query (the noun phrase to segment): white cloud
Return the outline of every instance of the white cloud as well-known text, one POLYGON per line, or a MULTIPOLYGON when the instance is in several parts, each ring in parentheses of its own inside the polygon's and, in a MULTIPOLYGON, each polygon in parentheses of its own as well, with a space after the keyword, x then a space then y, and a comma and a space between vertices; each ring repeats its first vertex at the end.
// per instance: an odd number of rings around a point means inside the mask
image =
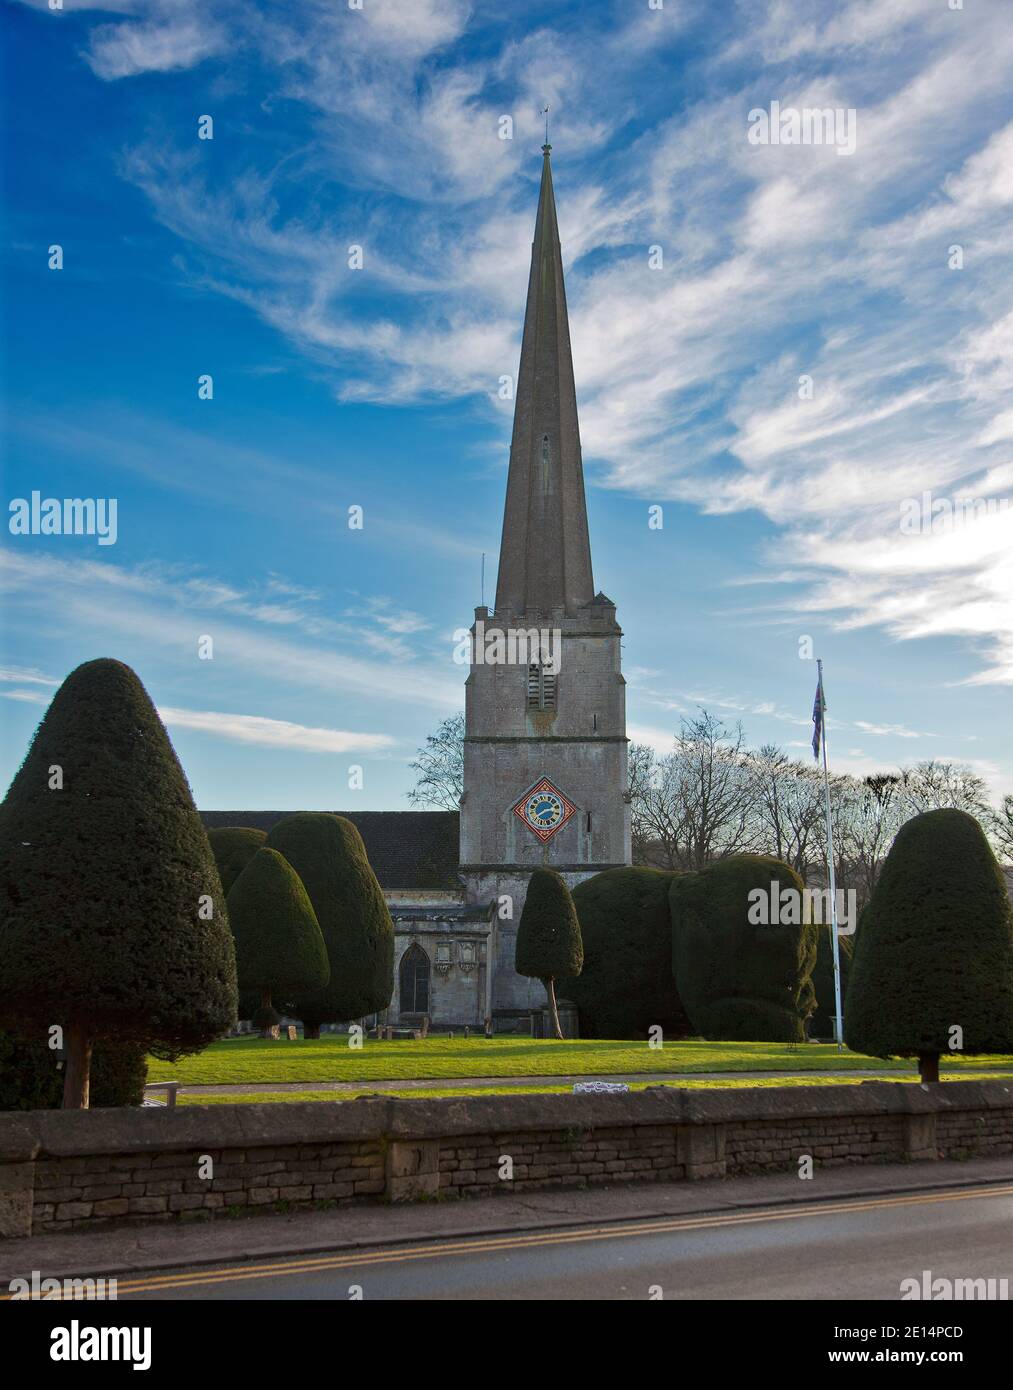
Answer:
MULTIPOLYGON (((298 628, 283 638, 274 635, 278 625, 264 621, 258 605, 244 601, 217 609, 213 630, 216 658, 228 660, 230 668, 299 688, 322 689, 331 695, 343 691, 396 705, 427 706, 444 711, 460 701, 460 669, 453 665, 449 643, 445 661, 419 658, 399 639, 358 626, 321 621, 318 629, 310 618, 303 626, 308 642, 298 628), (366 653, 379 648, 384 658, 376 661, 366 653)), ((194 659, 197 637, 208 614, 200 583, 195 594, 172 568, 160 576, 152 567, 131 571, 108 562, 67 560, 34 552, 18 553, 0 550, 0 580, 6 590, 18 592, 24 613, 38 615, 80 638, 88 636, 97 652, 124 641, 132 648, 179 659, 194 659)))
POLYGON ((216 54, 224 53, 227 43, 226 34, 203 18, 203 7, 196 8, 188 14, 137 24, 128 21, 113 25, 102 25, 93 31, 87 58, 94 73, 108 82, 118 78, 131 78, 142 72, 169 72, 183 68, 191 68, 216 54))
POLYGON ((320 753, 372 752, 390 747, 395 741, 390 736, 313 727, 259 716, 159 706, 158 713, 167 726, 199 731, 239 743, 320 753))
POLYGON ((908 739, 916 739, 926 737, 936 738, 940 735, 914 731, 897 724, 875 724, 860 720, 856 720, 853 725, 864 732, 877 736, 893 736, 908 739))
MULTIPOLYGON (((314 0, 283 8, 223 4, 213 10, 160 3, 92 32, 92 60, 106 78, 199 62, 227 32, 230 51, 246 46, 274 76, 269 100, 300 104, 313 137, 269 172, 242 166, 208 184, 193 145, 141 144, 126 157, 124 171, 183 245, 190 284, 246 304, 324 370, 341 399, 395 402, 473 395, 490 399, 500 375, 515 370, 537 158, 539 102, 554 108, 557 179, 585 457, 605 485, 718 513, 757 509, 774 524, 769 564, 783 574, 785 554, 820 578, 786 595, 783 609, 823 614, 842 627, 880 626, 899 639, 958 635, 978 657, 977 683, 1013 683, 1013 597, 1006 530, 900 543, 897 503, 925 487, 951 495, 1008 467, 1013 356, 1013 275, 1009 215, 1013 194, 1013 28, 1002 0, 981 0, 970 17, 927 0, 813 0, 803 15, 791 0, 738 8, 736 29, 713 43, 679 86, 694 96, 620 150, 609 143, 634 110, 647 60, 676 37, 693 7, 679 7, 672 23, 625 14, 609 25, 545 20, 517 43, 493 26, 467 53, 454 45, 484 20, 465 0, 371 0, 360 13, 314 0), (813 146, 750 147, 745 114, 777 97, 785 105, 841 105, 858 110, 858 149, 849 159, 813 146), (348 243, 366 246, 366 276, 345 271, 348 243), (515 117, 515 140, 496 139, 504 109, 515 117), (647 246, 663 245, 665 269, 648 270, 647 246), (338 181, 348 194, 337 213, 325 194, 338 181), (951 244, 964 247, 965 270, 948 269, 951 244), (797 399, 799 375, 813 377, 813 400, 797 399), (581 161, 589 150, 601 155, 590 178, 581 161)), ((288 604, 260 604, 259 621, 311 631, 288 604)), ((379 648, 382 622, 361 641, 379 648)))
POLYGON ((27 668, 12 666, 7 666, 0 670, 0 681, 28 684, 39 684, 49 686, 59 686, 59 681, 47 676, 36 668, 27 668))

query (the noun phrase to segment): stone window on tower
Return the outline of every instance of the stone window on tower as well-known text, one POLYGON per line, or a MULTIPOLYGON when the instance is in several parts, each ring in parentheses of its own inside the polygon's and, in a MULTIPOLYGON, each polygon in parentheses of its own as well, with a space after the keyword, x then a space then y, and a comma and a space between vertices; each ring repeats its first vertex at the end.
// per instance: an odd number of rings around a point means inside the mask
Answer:
POLYGON ((548 493, 550 489, 549 485, 550 473, 550 450, 549 437, 546 433, 542 438, 541 451, 541 464, 543 492, 548 493))
POLYGON ((535 661, 528 666, 528 681, 527 704, 529 710, 554 710, 556 706, 556 676, 547 666, 535 661))

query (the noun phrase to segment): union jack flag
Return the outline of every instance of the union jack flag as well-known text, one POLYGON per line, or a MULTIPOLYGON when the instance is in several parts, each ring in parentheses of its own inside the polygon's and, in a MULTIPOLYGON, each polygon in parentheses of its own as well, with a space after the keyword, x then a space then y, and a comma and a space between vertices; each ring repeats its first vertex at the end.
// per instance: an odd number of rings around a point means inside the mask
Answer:
POLYGON ((814 703, 812 717, 814 724, 814 732, 812 742, 814 756, 818 761, 823 731, 826 705, 822 687, 822 679, 818 683, 814 703))

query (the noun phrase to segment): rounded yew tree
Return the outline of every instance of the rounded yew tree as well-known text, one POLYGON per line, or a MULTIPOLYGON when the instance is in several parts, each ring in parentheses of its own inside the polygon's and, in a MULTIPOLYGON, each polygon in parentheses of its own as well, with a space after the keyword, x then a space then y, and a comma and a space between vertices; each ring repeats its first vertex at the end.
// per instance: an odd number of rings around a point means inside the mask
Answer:
POLYGON ((583 950, 580 927, 574 902, 563 878, 554 870, 541 867, 534 870, 529 881, 516 937, 515 968, 519 974, 540 979, 546 988, 551 1019, 555 1036, 562 1039, 555 996, 555 980, 579 976, 583 966, 583 950))
POLYGON ((274 1004, 299 992, 324 988, 330 979, 330 969, 323 937, 306 889, 286 859, 279 852, 265 847, 258 849, 235 882, 228 897, 229 919, 235 941, 239 990, 258 992, 260 1005, 259 1020, 266 1036, 276 1020, 274 1004))
POLYGON ((267 832, 255 828, 241 827, 218 827, 207 831, 208 839, 217 864, 224 892, 228 895, 237 879, 260 848, 266 844, 267 832))
POLYGON ((584 956, 582 974, 567 983, 566 994, 578 1007, 581 1037, 601 1039, 648 1038, 650 1028, 661 1027, 664 1039, 682 1037, 690 1031, 690 1024, 672 976, 669 894, 672 872, 636 866, 605 870, 574 886, 572 895, 580 924, 584 956))
POLYGON ((755 1041, 801 1041, 804 1015, 812 1003, 812 992, 807 986, 816 957, 816 928, 812 925, 801 879, 787 863, 768 856, 738 855, 714 862, 699 872, 675 875, 670 890, 672 921, 672 967, 677 987, 695 1030, 708 1039, 755 1041))
POLYGON ((938 1081, 939 1055, 957 1051, 970 1055, 1013 1052, 1013 921, 1004 878, 979 822, 963 811, 942 808, 919 815, 903 824, 887 857, 857 934, 845 1008, 845 1039, 849 1048, 871 1056, 918 1056, 922 1081, 938 1081))
POLYGON ((235 957, 217 868, 184 775, 162 723, 137 675, 121 662, 106 659, 87 662, 72 672, 57 692, 0 809, 0 877, 5 889, 5 912, 0 928, 0 1017, 42 1032, 59 1024, 67 1047, 65 1106, 87 1107, 91 1049, 96 1040, 113 1039, 174 1056, 198 1050, 234 1026, 236 1009, 235 957))
POLYGON ((318 1037, 321 1023, 354 1020, 388 1007, 393 990, 394 932, 390 914, 357 828, 348 819, 327 813, 301 812, 286 817, 273 826, 266 845, 282 854, 301 879, 314 908, 327 951, 331 974, 327 986, 298 994, 292 1007, 303 1021, 305 1037, 318 1037))

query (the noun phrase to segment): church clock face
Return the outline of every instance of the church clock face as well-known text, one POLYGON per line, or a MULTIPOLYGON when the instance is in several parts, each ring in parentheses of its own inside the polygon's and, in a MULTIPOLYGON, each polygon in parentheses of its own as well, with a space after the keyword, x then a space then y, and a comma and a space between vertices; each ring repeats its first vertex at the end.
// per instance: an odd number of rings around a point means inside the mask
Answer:
POLYGON ((544 776, 513 806, 513 811, 536 836, 544 842, 551 838, 575 813, 575 806, 544 776))
POLYGON ((527 800, 524 811, 525 818, 531 827, 540 831, 553 829, 564 814, 563 804, 559 797, 552 792, 542 791, 527 800))

